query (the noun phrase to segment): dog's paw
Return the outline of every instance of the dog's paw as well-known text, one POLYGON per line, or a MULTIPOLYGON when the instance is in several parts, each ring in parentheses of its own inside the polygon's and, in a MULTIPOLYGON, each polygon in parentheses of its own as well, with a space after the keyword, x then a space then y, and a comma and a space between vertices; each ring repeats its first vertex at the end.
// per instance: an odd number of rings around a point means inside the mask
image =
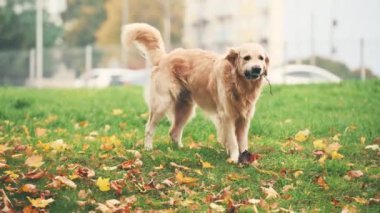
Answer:
POLYGON ((261 157, 260 156, 259 154, 252 153, 254 154, 251 153, 247 150, 243 151, 245 152, 240 153, 238 161, 239 163, 247 165, 257 164, 257 160, 261 157))

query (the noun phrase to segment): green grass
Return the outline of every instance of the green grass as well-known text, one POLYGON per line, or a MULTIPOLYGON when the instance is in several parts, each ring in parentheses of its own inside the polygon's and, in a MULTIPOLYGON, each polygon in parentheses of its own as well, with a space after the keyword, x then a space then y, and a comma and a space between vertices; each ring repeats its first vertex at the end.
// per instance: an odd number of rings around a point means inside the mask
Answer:
MULTIPOLYGON (((91 202, 81 209, 77 203, 79 189, 91 189, 91 194, 85 199, 103 203, 108 199, 118 199, 122 196, 136 195, 137 201, 131 209, 141 208, 145 210, 154 209, 158 210, 176 208, 182 212, 193 211, 181 201, 195 201, 194 211, 207 211, 209 204, 203 200, 206 196, 216 194, 224 188, 230 186, 233 200, 236 204, 252 198, 266 198, 260 188, 266 181, 274 183, 273 187, 282 197, 266 201, 271 204, 298 212, 304 210, 308 212, 318 209, 322 212, 340 212, 343 206, 351 205, 363 212, 378 212, 379 204, 363 204, 353 201, 352 197, 359 197, 368 200, 379 195, 380 186, 378 176, 380 172, 378 151, 367 150, 365 146, 373 144, 375 139, 380 136, 380 81, 348 81, 340 84, 329 85, 273 86, 273 97, 269 93, 269 89, 265 88, 257 106, 256 113, 249 132, 250 142, 250 150, 261 155, 259 170, 251 166, 241 167, 226 163, 227 156, 222 147, 209 136, 216 133, 210 122, 199 112, 185 129, 183 137, 185 148, 179 149, 172 145, 167 134, 170 123, 166 120, 162 121, 157 130, 154 142, 154 151, 148 153, 142 149, 144 127, 146 119, 143 114, 148 110, 143 101, 141 89, 131 87, 96 90, 79 89, 71 90, 58 90, 15 88, 0 88, 0 143, 12 147, 18 144, 30 145, 31 151, 19 151, 9 150, 0 155, 0 161, 5 159, 10 168, 0 170, 0 188, 8 187, 18 188, 27 183, 34 183, 42 192, 45 188, 51 192, 55 201, 47 208, 52 212, 93 211, 97 206, 91 202), (131 177, 125 179, 126 184, 121 195, 116 195, 114 191, 101 192, 95 184, 97 177, 107 177, 113 180, 123 178, 130 170, 117 169, 110 171, 104 171, 103 166, 114 166, 134 157, 126 152, 129 148, 141 151, 143 164, 140 174, 135 175, 138 181, 161 183, 165 178, 172 178, 175 186, 141 193, 134 184, 131 177), (94 169, 97 175, 91 179, 75 179, 76 189, 67 188, 57 189, 45 187, 55 175, 70 175, 74 172, 67 166, 76 163, 94 169), (5 170, 12 171, 21 174, 31 170, 24 163, 29 153, 42 155, 45 163, 41 168, 48 171, 48 175, 38 180, 24 180, 21 175, 15 183, 5 181, 5 170), (337 132, 341 134, 339 142, 342 146, 338 152, 345 157, 341 159, 327 159, 324 165, 320 164, 314 154, 313 140, 323 138, 329 141, 337 132), (185 187, 175 182, 175 169, 168 164, 171 162, 190 167, 192 171, 182 171, 187 176, 199 178, 195 185, 187 186, 195 193, 188 193, 185 187), (308 128, 311 132, 309 139, 304 142, 295 142, 304 148, 300 151, 281 146, 299 131, 308 128), (45 150, 37 143, 48 143, 62 138, 69 146, 66 151, 54 153, 50 150, 45 150), (122 144, 109 151, 100 148, 102 143, 113 134, 122 144), (364 176, 350 181, 343 178, 349 170, 362 170, 364 176), (322 174, 325 178, 330 189, 325 190, 315 183, 315 179, 322 174), (197 152, 204 161, 210 162, 215 168, 203 170, 196 156, 197 152), (226 177, 233 172, 249 178, 231 181, 226 177), (40 137, 36 137, 35 128, 46 128, 48 133, 40 137), (85 137, 95 130, 100 135, 93 141, 88 141, 85 137), (189 149, 192 140, 203 145, 202 149, 189 149), (176 196, 177 202, 173 207, 163 203, 176 196), (292 183, 295 188, 286 193, 282 193, 282 188, 292 183), (161 164, 165 167, 152 175, 153 168, 161 164), (264 171, 278 173, 286 171, 285 175, 277 177, 264 171), (113 115, 113 109, 123 109, 122 115, 113 115), (88 126, 75 127, 78 122, 88 121, 88 126), (296 178, 292 174, 300 169, 304 173, 296 178), (339 201, 337 207, 331 203, 332 198, 339 201), (238 189, 248 187, 244 193, 238 193, 238 189), (84 143, 90 145, 86 151, 82 149, 84 143), (360 137, 365 137, 365 143, 360 143, 360 137), (22 154, 22 157, 11 157, 15 154, 22 154), (204 174, 195 173, 196 168, 204 174)), ((38 197, 40 193, 32 194, 5 191, 15 207, 20 209, 29 204, 25 196, 38 197)), ((252 206, 247 205, 240 207, 241 211, 252 212, 252 206)), ((227 207, 225 201, 217 204, 227 207)), ((260 206, 258 211, 265 211, 260 206)))

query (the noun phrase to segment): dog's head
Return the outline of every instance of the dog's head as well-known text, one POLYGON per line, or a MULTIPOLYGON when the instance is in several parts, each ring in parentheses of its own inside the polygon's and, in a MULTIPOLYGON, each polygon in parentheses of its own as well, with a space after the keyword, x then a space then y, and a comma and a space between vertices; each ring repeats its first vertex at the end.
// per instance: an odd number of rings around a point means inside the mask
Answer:
POLYGON ((262 75, 266 76, 268 71, 269 59, 268 55, 262 46, 258 44, 253 43, 249 43, 241 46, 237 48, 230 49, 225 57, 231 64, 236 70, 237 74, 238 74, 244 77, 248 80, 254 80, 261 79, 262 75))

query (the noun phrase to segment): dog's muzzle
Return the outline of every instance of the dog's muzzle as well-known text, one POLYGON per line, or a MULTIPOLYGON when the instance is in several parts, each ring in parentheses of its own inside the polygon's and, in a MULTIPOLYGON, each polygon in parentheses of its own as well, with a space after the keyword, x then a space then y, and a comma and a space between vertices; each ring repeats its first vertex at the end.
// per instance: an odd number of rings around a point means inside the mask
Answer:
POLYGON ((262 71, 261 67, 255 66, 256 67, 252 67, 250 70, 246 70, 244 74, 246 78, 250 80, 259 78, 261 75, 261 71, 262 71))

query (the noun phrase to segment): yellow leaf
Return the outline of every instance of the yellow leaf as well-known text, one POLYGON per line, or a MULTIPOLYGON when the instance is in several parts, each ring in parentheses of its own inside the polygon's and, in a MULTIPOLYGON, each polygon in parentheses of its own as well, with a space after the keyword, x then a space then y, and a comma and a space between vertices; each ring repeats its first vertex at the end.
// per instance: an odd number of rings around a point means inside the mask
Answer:
POLYGON ((314 148, 318 150, 323 150, 325 149, 327 145, 325 141, 320 139, 316 139, 318 140, 313 141, 314 148))
POLYGON ((334 151, 338 151, 340 149, 341 145, 339 143, 335 142, 336 143, 329 144, 325 149, 326 153, 331 155, 334 151))
POLYGON ((200 169, 196 169, 193 171, 199 175, 203 175, 202 171, 200 169))
POLYGON ((140 114, 140 117, 144 119, 147 119, 149 115, 149 113, 147 112, 145 113, 140 114))
POLYGON ((178 183, 183 184, 189 184, 197 182, 199 180, 196 178, 188 177, 184 176, 182 172, 179 171, 176 175, 176 179, 178 183))
POLYGON ((293 173, 293 174, 295 178, 299 178, 298 177, 303 174, 303 171, 299 170, 293 173))
POLYGON ((202 168, 214 168, 214 167, 211 163, 201 160, 202 168))
POLYGON ((360 142, 361 144, 365 144, 366 140, 367 139, 363 136, 361 137, 360 138, 360 142))
POLYGON ((243 179, 247 179, 248 177, 244 175, 236 173, 232 173, 228 175, 227 174, 227 178, 232 181, 240 180, 243 179))
POLYGON ((51 198, 46 200, 41 198, 33 199, 31 199, 31 198, 27 196, 28 200, 29 200, 33 207, 40 208, 44 208, 48 205, 54 201, 55 200, 51 198))
POLYGON ((45 163, 41 160, 43 159, 42 156, 38 155, 33 155, 26 159, 25 164, 30 167, 38 168, 44 164, 45 163))
POLYGON ((97 180, 96 185, 99 187, 100 191, 109 191, 110 189, 110 185, 109 178, 105 178, 99 177, 97 180))
POLYGON ((354 197, 352 198, 356 201, 355 202, 365 205, 366 205, 370 202, 369 201, 363 198, 359 197, 354 197))
POLYGON ((336 151, 333 151, 331 155, 332 159, 342 159, 344 156, 336 151))
POLYGON ((212 202, 209 206, 210 208, 216 212, 225 212, 226 211, 224 207, 220 205, 213 203, 212 202))
POLYGON ((50 143, 50 148, 51 148, 56 151, 59 152, 61 152, 67 149, 68 145, 65 143, 64 142, 62 139, 59 139, 55 141, 50 143))
POLYGON ((113 109, 112 114, 116 116, 119 115, 123 114, 123 110, 121 109, 113 109))
POLYGON ((326 154, 322 156, 318 161, 321 165, 324 165, 326 160, 328 156, 328 154, 327 156, 326 154))
POLYGON ((12 171, 4 171, 4 173, 8 175, 11 179, 16 179, 20 176, 19 175, 12 171))
POLYGON ((299 131, 295 136, 295 140, 298 142, 303 142, 307 140, 310 134, 310 130, 308 129, 304 129, 306 130, 299 131))

